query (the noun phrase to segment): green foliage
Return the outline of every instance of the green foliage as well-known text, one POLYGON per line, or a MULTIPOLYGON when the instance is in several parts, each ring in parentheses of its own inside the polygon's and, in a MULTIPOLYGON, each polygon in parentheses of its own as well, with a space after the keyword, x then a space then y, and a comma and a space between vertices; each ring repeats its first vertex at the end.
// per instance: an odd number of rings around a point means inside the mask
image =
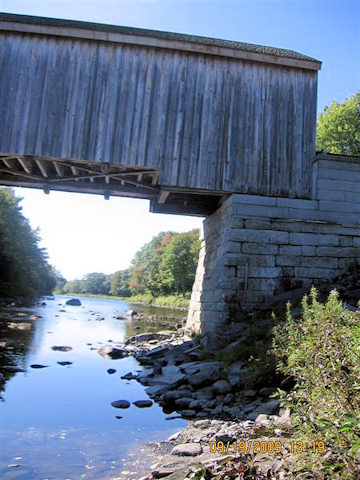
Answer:
POLYGON ((132 295, 130 299, 132 303, 138 303, 158 306, 175 308, 188 309, 190 300, 191 293, 187 291, 184 295, 180 295, 172 294, 161 296, 153 297, 150 293, 144 294, 140 294, 132 295))
POLYGON ((130 274, 130 269, 123 270, 117 271, 112 275, 111 282, 111 286, 110 291, 111 295, 126 297, 130 297, 131 293, 129 286, 130 274))
POLYGON ((6 188, 0 188, 0 296, 22 296, 29 297, 52 293, 56 283, 56 275, 54 271, 47 261, 47 255, 45 250, 38 246, 40 239, 38 230, 32 230, 27 219, 22 216, 20 203, 21 199, 16 197, 12 189, 6 188))
POLYGON ((317 150, 327 149, 329 153, 351 155, 360 155, 360 92, 352 96, 347 98, 342 104, 335 101, 332 102, 331 106, 325 108, 324 112, 320 114, 317 126, 317 150))
POLYGON ((189 232, 173 235, 171 239, 163 250, 159 270, 163 286, 166 286, 169 290, 184 294, 191 289, 194 281, 196 270, 200 246, 199 234, 198 230, 193 230, 189 232))
POLYGON ((162 295, 175 294, 181 293, 184 295, 191 290, 194 281, 200 245, 198 230, 193 230, 189 232, 176 234, 172 232, 162 232, 153 238, 150 242, 146 244, 136 253, 132 263, 130 281, 130 289, 133 295, 149 293, 154 297, 158 297, 162 295))
POLYGON ((161 259, 164 248, 171 239, 173 234, 172 232, 161 232, 139 250, 135 255, 132 261, 130 284, 131 291, 135 294, 148 292, 155 296, 165 292, 161 281, 160 268, 161 259))
POLYGON ((191 287, 194 281, 200 245, 198 229, 185 233, 161 232, 139 250, 135 255, 129 269, 116 271, 113 275, 106 275, 102 273, 93 273, 85 275, 81 280, 72 280, 63 285, 62 289, 63 293, 72 293, 76 294, 85 293, 93 295, 97 294, 114 296, 127 297, 131 296, 131 300, 143 303, 153 303, 159 305, 187 308, 189 303, 191 287))
POLYGON ((287 406, 293 410, 293 423, 298 435, 311 441, 315 439, 325 441, 341 459, 334 469, 334 457, 331 464, 325 458, 321 468, 325 471, 329 471, 329 478, 340 479, 354 478, 354 455, 360 446, 360 331, 359 317, 344 308, 335 290, 331 292, 326 303, 322 304, 318 302, 316 289, 312 288, 309 299, 305 296, 302 302, 302 318, 298 322, 292 317, 289 304, 288 306, 286 322, 282 325, 275 328, 274 339, 274 351, 279 361, 278 368, 285 375, 294 378, 297 383, 293 391, 284 400, 287 406))

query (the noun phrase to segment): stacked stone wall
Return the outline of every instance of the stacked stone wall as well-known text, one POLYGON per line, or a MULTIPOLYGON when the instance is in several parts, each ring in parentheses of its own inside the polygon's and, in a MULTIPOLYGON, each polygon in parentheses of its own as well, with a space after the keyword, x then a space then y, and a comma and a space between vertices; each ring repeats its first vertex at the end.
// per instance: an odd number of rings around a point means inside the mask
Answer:
POLYGON ((241 334, 244 324, 233 321, 232 309, 236 306, 245 311, 253 308, 270 307, 285 291, 307 289, 312 285, 337 276, 359 261, 360 255, 360 162, 331 161, 318 158, 314 168, 313 189, 313 199, 308 200, 237 194, 230 195, 215 213, 204 221, 200 256, 187 323, 188 328, 209 338, 208 345, 218 342, 221 337, 230 337, 241 334))

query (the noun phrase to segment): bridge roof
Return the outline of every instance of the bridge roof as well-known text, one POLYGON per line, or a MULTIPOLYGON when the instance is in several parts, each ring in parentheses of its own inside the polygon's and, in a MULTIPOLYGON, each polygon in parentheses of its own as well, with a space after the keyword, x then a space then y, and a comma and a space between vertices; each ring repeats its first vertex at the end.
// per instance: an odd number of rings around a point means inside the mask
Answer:
POLYGON ((321 69, 321 62, 313 58, 291 50, 228 40, 145 29, 60 19, 0 13, 0 30, 39 34, 72 37, 119 43, 126 43, 154 47, 181 50, 189 52, 236 58, 246 60, 316 70, 321 69))

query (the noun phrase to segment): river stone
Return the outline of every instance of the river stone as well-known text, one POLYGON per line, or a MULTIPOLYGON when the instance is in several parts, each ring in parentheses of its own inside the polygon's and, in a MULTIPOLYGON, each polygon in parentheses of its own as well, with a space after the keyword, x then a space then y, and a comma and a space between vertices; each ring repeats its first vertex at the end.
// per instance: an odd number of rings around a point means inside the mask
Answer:
POLYGON ((70 299, 66 301, 66 305, 76 306, 80 306, 81 305, 81 301, 79 299, 75 298, 71 299, 70 299))
POLYGON ((214 392, 222 394, 225 394, 231 391, 231 387, 227 381, 225 380, 219 380, 215 382, 212 387, 213 387, 214 392))
POLYGON ((123 349, 119 349, 114 347, 110 345, 106 345, 101 347, 98 349, 99 356, 100 354, 103 358, 110 359, 119 359, 124 357, 128 355, 127 351, 123 349))
POLYGON ((218 380, 219 376, 219 368, 218 364, 202 364, 200 372, 194 374, 189 376, 188 380, 191 386, 198 387, 207 384, 212 383, 217 380, 218 380))
POLYGON ((195 456, 200 455, 203 451, 203 450, 200 444, 196 443, 189 443, 185 444, 180 444, 174 447, 171 452, 171 455, 184 456, 195 456))
POLYGON ((154 403, 150 400, 140 400, 133 402, 133 405, 137 406, 139 408, 147 408, 152 406, 153 404, 154 403))
POLYGON ((111 368, 107 370, 108 375, 109 374, 113 374, 116 373, 116 369, 113 369, 111 368))
POLYGON ((175 405, 178 407, 182 409, 184 408, 188 408, 193 399, 190 398, 179 398, 175 400, 175 405))
POLYGON ((150 358, 154 358, 163 356, 168 350, 168 347, 163 346, 159 346, 152 349, 146 353, 146 356, 150 358))
POLYGON ((119 400, 111 402, 111 405, 116 408, 120 408, 125 409, 130 407, 130 402, 126 400, 119 400))
POLYGON ((56 363, 60 364, 58 365, 66 366, 70 365, 74 362, 66 361, 60 361, 56 363))
POLYGON ((259 394, 264 397, 268 397, 269 396, 276 391, 276 388, 272 387, 264 387, 259 390, 259 394))
POLYGON ((182 410, 182 415, 187 418, 191 418, 195 416, 196 416, 196 411, 194 410, 189 409, 187 410, 182 410))
POLYGON ((39 369, 46 368, 49 366, 45 365, 37 364, 33 364, 29 366, 34 369, 39 369))
POLYGON ((261 404, 256 408, 248 415, 248 419, 253 420, 254 420, 261 414, 270 414, 268 415, 275 413, 278 409, 280 404, 279 400, 275 399, 274 399, 262 404, 261 404))
POLYGON ((138 377, 138 375, 134 374, 131 372, 130 372, 126 374, 122 376, 121 375, 121 379, 129 380, 133 379, 137 379, 138 377))
POLYGON ((72 348, 71 346, 52 346, 51 349, 55 351, 67 352, 73 349, 72 348))

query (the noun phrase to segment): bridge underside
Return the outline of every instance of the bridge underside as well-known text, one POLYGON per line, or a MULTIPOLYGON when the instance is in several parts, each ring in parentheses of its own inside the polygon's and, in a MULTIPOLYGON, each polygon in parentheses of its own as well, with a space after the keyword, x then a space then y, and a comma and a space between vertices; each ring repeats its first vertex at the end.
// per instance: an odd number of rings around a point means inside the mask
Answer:
POLYGON ((159 173, 157 168, 138 167, 133 165, 114 164, 95 162, 88 162, 51 158, 38 157, 26 155, 0 155, 0 184, 3 185, 44 189, 45 194, 53 190, 82 193, 101 194, 107 199, 111 196, 123 196, 150 200, 150 211, 157 213, 168 213, 205 216, 211 214, 218 208, 221 195, 208 193, 204 195, 200 192, 194 193, 190 190, 178 188, 161 188, 158 184, 159 173))

